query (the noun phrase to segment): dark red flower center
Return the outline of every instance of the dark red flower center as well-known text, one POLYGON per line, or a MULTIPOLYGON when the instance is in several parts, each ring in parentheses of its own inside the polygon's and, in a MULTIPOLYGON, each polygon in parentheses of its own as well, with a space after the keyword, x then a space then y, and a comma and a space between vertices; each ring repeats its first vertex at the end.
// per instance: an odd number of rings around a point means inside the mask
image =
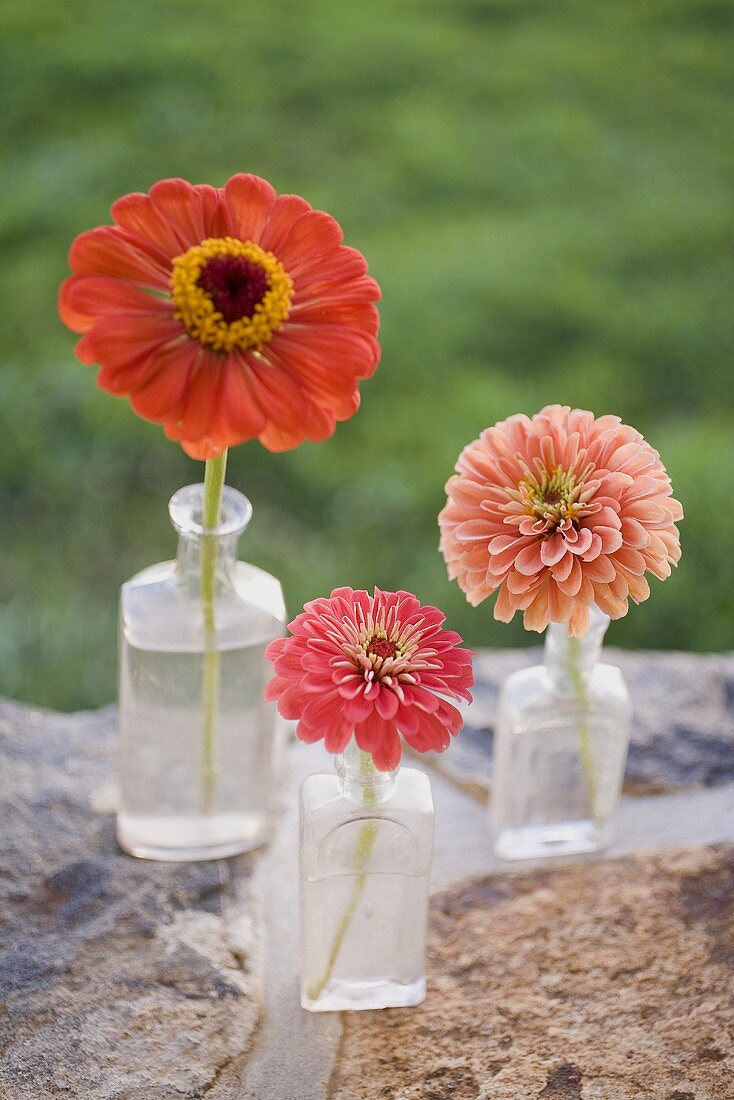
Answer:
POLYGON ((212 257, 201 270, 198 279, 198 284, 209 296, 226 323, 230 324, 242 318, 251 317, 257 304, 262 300, 269 288, 269 282, 267 274, 263 267, 257 263, 240 256, 221 255, 212 257))
POLYGON ((381 658, 394 658, 398 651, 396 645, 392 642, 385 638, 379 637, 373 637, 368 646, 366 651, 368 655, 374 655, 381 658))

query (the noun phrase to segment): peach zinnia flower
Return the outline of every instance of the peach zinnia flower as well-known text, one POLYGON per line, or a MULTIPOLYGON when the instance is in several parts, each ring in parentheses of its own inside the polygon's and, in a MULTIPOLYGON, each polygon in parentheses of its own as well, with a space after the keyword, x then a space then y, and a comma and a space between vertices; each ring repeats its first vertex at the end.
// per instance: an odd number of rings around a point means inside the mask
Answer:
POLYGON ((443 629, 444 615, 434 606, 422 606, 412 593, 374 591, 374 596, 346 587, 333 590, 330 597, 311 601, 290 625, 291 637, 272 641, 266 652, 276 671, 266 690, 267 699, 276 700, 282 717, 298 720, 297 736, 308 743, 323 739, 329 752, 342 752, 353 734, 361 751, 370 752, 377 767, 382 770, 397 768, 402 752, 399 734, 417 751, 443 751, 462 726, 461 714, 446 698, 471 700, 469 689, 473 684, 472 653, 459 647, 462 640, 457 633, 443 629))
POLYGON ((147 194, 127 194, 112 205, 113 226, 101 226, 78 236, 69 253, 73 275, 61 286, 59 315, 72 330, 85 334, 76 347, 82 363, 101 365, 97 384, 112 394, 128 397, 137 414, 157 423, 193 457, 209 460, 230 446, 256 437, 272 452, 293 448, 305 439, 319 441, 331 435, 337 422, 350 418, 359 407, 358 381, 373 374, 379 359, 377 302, 381 293, 360 252, 343 246, 340 224, 296 195, 277 195, 269 183, 254 175, 233 176, 221 190, 176 179, 157 182, 147 194))
POLYGON ((582 636, 588 628, 590 605, 595 604, 614 620, 627 613, 629 597, 639 604, 650 596, 646 572, 665 580, 680 557, 679 533, 674 523, 683 517, 682 507, 672 496, 672 486, 659 455, 636 430, 610 414, 596 419, 591 412, 556 405, 547 407, 532 418, 518 414, 488 429, 464 449, 446 487, 448 501, 439 517, 442 551, 450 571, 474 607, 499 589, 493 616, 505 622, 522 609, 526 628, 542 632, 550 621, 567 622, 570 635, 582 636))

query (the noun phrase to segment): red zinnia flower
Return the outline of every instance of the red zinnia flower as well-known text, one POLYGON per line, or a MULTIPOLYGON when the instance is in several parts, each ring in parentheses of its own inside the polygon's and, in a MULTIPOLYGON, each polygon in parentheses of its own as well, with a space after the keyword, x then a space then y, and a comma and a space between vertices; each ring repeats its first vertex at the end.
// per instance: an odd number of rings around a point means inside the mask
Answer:
POLYGON ((665 580, 680 557, 679 533, 675 524, 684 515, 680 503, 672 497, 671 483, 659 455, 636 430, 610 414, 596 419, 592 412, 556 405, 546 407, 531 419, 521 413, 493 426, 465 448, 446 487, 448 500, 439 517, 441 546, 451 578, 456 578, 474 607, 498 589, 494 618, 508 622, 517 610, 523 610, 525 628, 543 631, 550 621, 567 622, 569 634, 581 637, 588 629, 590 605, 595 604, 614 620, 626 615, 629 597, 639 604, 650 595, 646 572, 665 580))
POLYGON ((72 330, 85 334, 76 349, 81 362, 101 365, 97 383, 111 394, 128 397, 137 414, 157 423, 193 457, 208 460, 232 445, 256 437, 271 451, 289 450, 305 440, 324 440, 359 408, 358 381, 373 374, 379 359, 377 302, 381 293, 360 252, 343 246, 340 224, 296 195, 277 195, 269 183, 253 175, 234 175, 221 190, 174 179, 157 182, 147 194, 127 194, 112 205, 113 226, 101 226, 78 236, 69 253, 73 275, 61 286, 59 315, 72 330))
POLYGON ((371 754, 378 769, 389 770, 398 766, 402 751, 399 732, 416 751, 443 751, 462 726, 461 714, 445 697, 472 701, 469 689, 474 684, 470 651, 459 647, 462 640, 457 633, 442 629, 445 616, 434 606, 421 606, 416 596, 404 591, 389 593, 375 589, 374 596, 346 587, 334 590, 330 597, 311 601, 290 625, 291 637, 272 641, 266 652, 276 671, 266 690, 267 699, 276 700, 282 717, 299 720, 296 732, 299 738, 309 743, 323 739, 329 752, 342 752, 353 733, 360 749, 371 754))

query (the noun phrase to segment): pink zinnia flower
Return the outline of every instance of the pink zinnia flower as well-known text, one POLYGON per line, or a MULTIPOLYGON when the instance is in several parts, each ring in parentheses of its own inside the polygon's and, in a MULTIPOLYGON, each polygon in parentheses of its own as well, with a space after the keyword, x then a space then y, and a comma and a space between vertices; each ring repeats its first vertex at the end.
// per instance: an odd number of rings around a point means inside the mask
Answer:
POLYGON ((342 752, 353 734, 360 749, 371 754, 380 771, 396 768, 403 752, 399 734, 417 751, 443 751, 462 726, 461 714, 446 698, 472 700, 468 689, 473 685, 472 652, 458 647, 463 639, 456 633, 441 628, 445 617, 436 607, 422 606, 413 594, 403 591, 388 593, 375 589, 374 595, 346 587, 333 590, 330 597, 311 601, 289 626, 292 636, 272 642, 266 652, 276 671, 266 690, 267 699, 276 700, 282 717, 298 720, 297 736, 306 743, 323 739, 329 752, 342 752))
POLYGON ((446 488, 448 501, 439 517, 442 550, 451 579, 456 579, 474 607, 499 589, 494 618, 509 622, 517 610, 523 610, 525 628, 542 631, 550 621, 567 622, 570 635, 582 636, 588 628, 590 606, 595 603, 614 620, 626 615, 630 596, 637 604, 650 596, 645 572, 665 580, 680 557, 679 533, 674 523, 683 517, 682 505, 672 497, 672 485, 658 454, 636 430, 610 414, 596 419, 591 412, 549 405, 531 419, 520 413, 486 430, 462 452, 446 488))

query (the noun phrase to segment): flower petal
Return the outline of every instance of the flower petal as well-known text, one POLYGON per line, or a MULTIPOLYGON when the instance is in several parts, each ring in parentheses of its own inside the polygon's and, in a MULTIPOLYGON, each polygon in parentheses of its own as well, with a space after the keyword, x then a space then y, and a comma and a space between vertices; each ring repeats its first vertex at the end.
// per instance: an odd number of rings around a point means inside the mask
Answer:
POLYGON ((111 206, 111 213, 116 223, 130 234, 151 242, 162 255, 170 259, 180 254, 187 246, 185 238, 158 207, 149 195, 141 193, 131 193, 120 198, 111 206))
POLYGON ((242 442, 255 437, 264 429, 266 417, 257 399, 251 373, 244 358, 236 353, 227 357, 223 370, 218 406, 218 420, 222 434, 226 434, 233 442, 242 442))
POLYGON ((62 283, 59 294, 58 308, 61 319, 73 331, 81 333, 88 331, 99 318, 113 312, 161 314, 173 317, 173 308, 169 300, 150 294, 127 281, 109 276, 71 276, 62 283))
POLYGON ((163 314, 149 314, 120 312, 99 318, 78 344, 78 355, 86 364, 97 363, 104 366, 121 367, 147 356, 161 345, 177 339, 186 340, 180 323, 163 314))
POLYGON ((267 181, 257 176, 249 174, 238 174, 228 180, 224 189, 230 234, 237 239, 259 243, 274 207, 276 199, 275 191, 267 181))
POLYGON ((385 720, 390 720, 394 718, 398 711, 399 703, 397 695, 388 688, 382 687, 379 692, 375 700, 375 708, 378 714, 385 720))
POLYGON ((525 575, 533 575, 539 572, 543 567, 543 562, 541 556, 541 550, 542 542, 536 539, 520 551, 515 560, 515 569, 519 572, 525 575))
POLYGON ((544 566, 552 566, 558 563, 566 553, 565 541, 560 533, 556 533, 552 537, 541 542, 540 551, 541 560, 544 566))
POLYGON ((334 218, 324 212, 311 210, 303 213, 293 223, 278 249, 278 257, 292 276, 309 260, 326 252, 334 250, 342 243, 343 233, 339 224, 334 218))
POLYGON ((191 371, 200 350, 193 342, 188 340, 165 345, 150 358, 148 371, 132 389, 129 400, 136 413, 145 419, 160 423, 171 418, 180 418, 191 371))
POLYGON ((261 234, 260 243, 263 248, 278 255, 280 247, 288 234, 294 222, 304 213, 311 210, 310 204, 300 196, 285 194, 277 197, 271 211, 266 225, 261 234))
POLYGON ((204 203, 198 190, 185 180, 178 178, 161 180, 150 188, 149 195, 156 210, 168 221, 181 244, 183 251, 202 242, 208 235, 204 215, 204 203))
POLYGON ((101 226, 79 235, 72 244, 69 255, 70 266, 74 275, 108 275, 120 279, 126 279, 138 285, 168 290, 170 275, 169 269, 162 259, 150 254, 139 239, 134 239, 117 227, 101 226))
POLYGON ((214 434, 212 422, 217 408, 226 408, 221 400, 222 388, 226 370, 222 357, 209 352, 202 348, 193 365, 189 377, 181 419, 181 438, 190 441, 196 441, 205 435, 211 438, 214 434))

